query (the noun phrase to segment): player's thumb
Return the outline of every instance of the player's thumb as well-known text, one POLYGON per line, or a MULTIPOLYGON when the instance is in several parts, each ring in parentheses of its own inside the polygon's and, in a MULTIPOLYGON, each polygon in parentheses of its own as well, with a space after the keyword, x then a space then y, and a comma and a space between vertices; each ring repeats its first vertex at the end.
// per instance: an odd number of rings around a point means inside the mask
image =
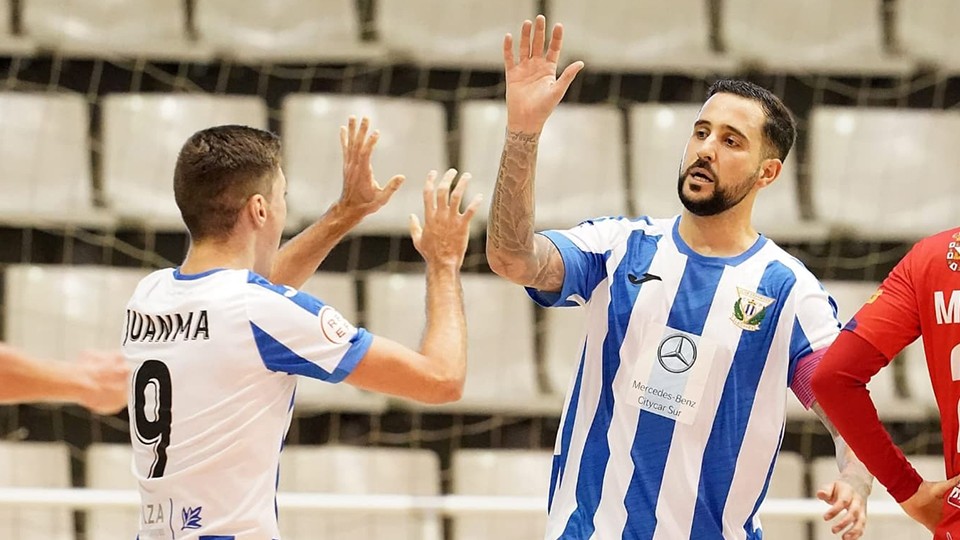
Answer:
POLYGON ((834 495, 836 488, 836 483, 832 483, 822 487, 818 490, 816 494, 817 498, 825 502, 832 503, 834 495))
POLYGON ((419 246, 423 231, 418 218, 415 214, 410 214, 408 219, 409 225, 410 234, 415 246, 419 249, 419 246))
POLYGON ((583 69, 584 64, 581 60, 568 65, 561 74, 557 81, 556 87, 560 94, 561 99, 572 83, 577 74, 583 69))
POLYGON ((933 495, 938 498, 942 498, 952 489, 960 483, 960 475, 956 476, 956 477, 934 483, 932 490, 933 495))

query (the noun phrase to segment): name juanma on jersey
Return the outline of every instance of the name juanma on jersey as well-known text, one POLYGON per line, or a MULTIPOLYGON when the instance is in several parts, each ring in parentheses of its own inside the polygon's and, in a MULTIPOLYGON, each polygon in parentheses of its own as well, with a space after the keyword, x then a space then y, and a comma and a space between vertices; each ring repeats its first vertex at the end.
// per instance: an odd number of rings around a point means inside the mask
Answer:
POLYGON ((151 315, 128 309, 126 313, 125 330, 123 341, 124 345, 130 342, 170 342, 179 340, 186 341, 201 339, 210 340, 209 323, 207 310, 192 311, 185 313, 177 313, 157 315, 151 315))

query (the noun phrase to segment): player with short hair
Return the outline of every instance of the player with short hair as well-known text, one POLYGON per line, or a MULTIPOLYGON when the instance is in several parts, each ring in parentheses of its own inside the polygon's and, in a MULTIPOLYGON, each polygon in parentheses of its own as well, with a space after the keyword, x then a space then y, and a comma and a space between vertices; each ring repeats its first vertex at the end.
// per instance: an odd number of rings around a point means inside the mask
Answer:
POLYGON ((451 192, 456 171, 450 169, 435 186, 436 172, 431 172, 424 187, 425 225, 412 215, 410 227, 414 245, 426 261, 427 321, 419 352, 355 327, 324 301, 295 289, 309 277, 336 242, 363 218, 385 204, 404 178, 397 176, 382 189, 374 179, 370 158, 379 134, 368 135, 367 118, 357 127, 353 117, 340 134, 344 158, 344 182, 341 197, 319 221, 278 250, 286 214, 286 181, 280 166, 280 140, 272 133, 242 126, 218 126, 195 133, 182 147, 175 170, 174 191, 192 242, 181 267, 157 271, 141 281, 128 304, 122 352, 136 362, 130 411, 135 473, 142 493, 139 539, 269 540, 279 538, 275 501, 280 451, 290 422, 297 374, 431 403, 454 401, 462 394, 466 365, 466 332, 459 273, 469 237, 469 221, 480 202, 476 198, 461 214, 460 205, 470 175, 464 174, 451 192))
POLYGON ((95 351, 87 351, 81 354, 75 362, 61 362, 36 358, 21 350, 0 342, 0 403, 8 404, 46 402, 63 402, 79 404, 98 414, 113 414, 123 409, 127 404, 130 369, 120 354, 95 351))
POLYGON ((960 489, 956 488, 960 475, 960 449, 958 407, 960 400, 960 302, 960 228, 954 228, 919 241, 888 275, 876 292, 848 323, 828 351, 813 377, 813 389, 818 400, 834 421, 837 428, 870 471, 910 516, 934 532, 937 540, 960 539, 960 489), (940 414, 947 481, 926 482, 895 445, 881 423, 866 386, 871 378, 890 363, 899 352, 918 337, 922 339, 929 373, 940 414))
MULTIPOLYGON (((547 50, 545 18, 523 22, 517 59, 511 35, 503 40, 506 75, 507 133, 488 223, 487 254, 492 270, 527 289, 533 300, 546 307, 582 305, 587 314, 586 334, 566 399, 555 449, 546 539, 760 539, 762 534, 757 512, 766 492, 783 435, 788 387, 808 409, 814 403, 808 380, 822 353, 839 331, 836 309, 819 282, 801 263, 752 228, 751 213, 758 191, 776 181, 795 138, 795 124, 785 105, 769 91, 744 81, 719 81, 710 87, 684 152, 677 185, 683 214, 665 219, 611 217, 588 220, 569 230, 534 233, 534 178, 539 137, 544 125, 584 63, 576 61, 556 77, 563 28, 556 25, 547 50)), ((836 437, 841 476, 818 495, 833 505, 824 516, 829 520, 847 510, 832 529, 848 540, 862 536, 871 477, 836 437)))

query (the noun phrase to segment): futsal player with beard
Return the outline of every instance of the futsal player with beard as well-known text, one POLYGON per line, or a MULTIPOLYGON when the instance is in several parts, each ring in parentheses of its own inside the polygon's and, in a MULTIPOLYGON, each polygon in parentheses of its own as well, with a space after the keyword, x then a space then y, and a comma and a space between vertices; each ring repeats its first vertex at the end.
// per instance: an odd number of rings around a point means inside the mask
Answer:
POLYGON ((586 310, 587 326, 581 348, 569 356, 578 363, 568 389, 555 448, 546 539, 761 539, 759 512, 783 437, 787 388, 819 414, 836 442, 840 476, 817 494, 831 505, 823 518, 835 519, 832 531, 849 540, 862 536, 871 478, 812 399, 810 376, 839 329, 835 305, 816 278, 798 261, 753 228, 750 217, 758 192, 776 181, 795 138, 795 123, 785 105, 769 91, 747 82, 726 80, 711 85, 682 157, 677 188, 684 210, 678 217, 604 217, 585 221, 571 229, 534 233, 534 181, 538 142, 543 126, 584 63, 575 61, 556 77, 563 31, 557 24, 547 46, 545 18, 522 26, 518 58, 514 53, 512 36, 505 37, 507 132, 488 222, 486 254, 493 271, 526 288, 533 299, 544 307, 579 306, 586 310))

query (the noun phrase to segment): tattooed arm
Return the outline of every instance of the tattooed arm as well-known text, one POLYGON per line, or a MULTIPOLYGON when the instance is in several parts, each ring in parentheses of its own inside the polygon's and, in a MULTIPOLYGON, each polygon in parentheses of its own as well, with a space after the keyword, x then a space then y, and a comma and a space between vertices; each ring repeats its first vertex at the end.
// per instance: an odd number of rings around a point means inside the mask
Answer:
POLYGON ((547 291, 559 291, 563 285, 564 269, 560 253, 550 240, 534 233, 534 182, 538 143, 543 126, 582 67, 583 62, 576 62, 567 67, 559 78, 555 77, 562 40, 562 26, 556 24, 546 51, 546 23, 543 16, 538 16, 535 23, 526 20, 522 25, 518 59, 514 55, 512 37, 508 34, 504 40, 504 58, 507 89, 507 133, 488 220, 486 253, 489 265, 494 272, 515 283, 547 291))

